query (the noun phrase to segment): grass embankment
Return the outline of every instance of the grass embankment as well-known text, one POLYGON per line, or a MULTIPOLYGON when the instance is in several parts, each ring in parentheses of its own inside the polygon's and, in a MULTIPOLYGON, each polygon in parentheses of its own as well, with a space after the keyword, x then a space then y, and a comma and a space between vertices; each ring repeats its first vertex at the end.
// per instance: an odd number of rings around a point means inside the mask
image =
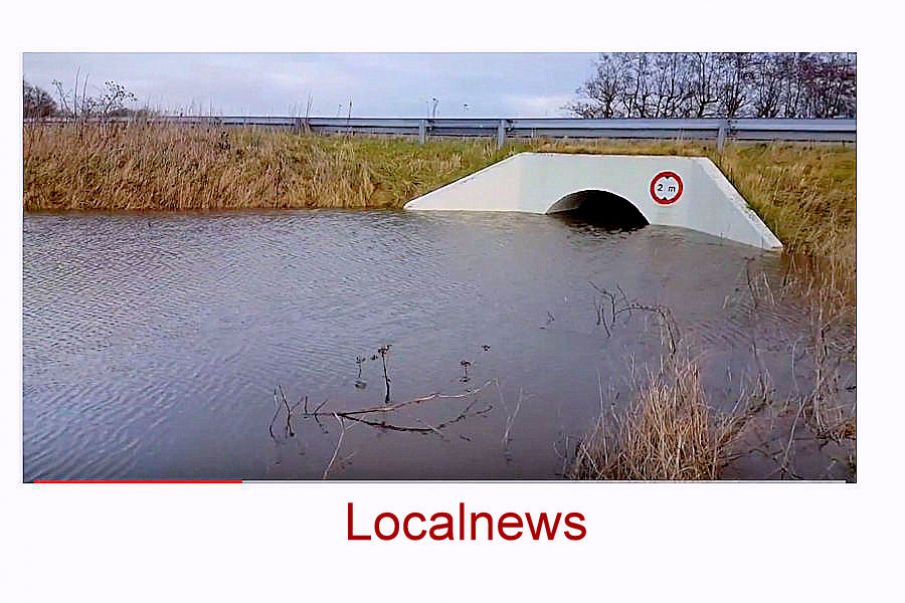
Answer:
POLYGON ((786 246, 787 257, 808 266, 818 258, 821 284, 848 305, 853 305, 855 288, 855 151, 851 147, 784 143, 728 145, 720 154, 712 143, 613 141, 514 141, 499 151, 490 140, 433 140, 422 146, 412 139, 365 137, 319 137, 262 129, 231 129, 138 123, 114 124, 37 124, 24 127, 24 207, 26 211, 171 211, 255 208, 399 208, 411 199, 520 151, 541 151, 610 154, 641 154, 707 156, 714 160, 786 246))
POLYGON ((528 151, 705 156, 712 157, 791 252, 829 256, 844 254, 854 259, 855 197, 855 150, 850 147, 785 143, 730 145, 720 154, 711 143, 614 141, 513 141, 501 152, 488 140, 433 140, 422 146, 412 139, 364 137, 317 137, 270 130, 112 123, 108 124, 27 125, 24 129, 24 206, 26 211, 81 210, 205 210, 251 208, 399 208, 410 199, 513 154, 528 151))
POLYGON ((26 125, 24 135, 25 211, 68 210, 129 210, 170 211, 263 208, 400 208, 407 200, 507 156, 484 141, 441 141, 421 146, 410 140, 367 137, 319 137, 262 129, 230 129, 137 123, 128 124, 26 125))
MULTIPOLYGON (((805 304, 814 333, 808 345, 814 358, 813 390, 799 398, 791 435, 800 417, 818 438, 854 440, 854 410, 838 403, 835 360, 841 355, 853 361, 856 255, 855 151, 853 147, 786 143, 729 145, 720 153, 713 144, 696 142, 580 141, 512 141, 501 151, 485 140, 433 140, 422 146, 410 139, 363 137, 318 137, 271 130, 137 124, 75 125, 26 125, 24 133, 24 207, 26 211, 134 210, 169 211, 256 208, 400 208, 406 201, 518 152, 529 151, 578 153, 706 156, 713 159, 785 245, 790 288, 805 304)), ((673 354, 639 391, 622 417, 603 417, 578 447, 573 477, 632 479, 717 479, 735 450, 740 417, 723 417, 711 411, 692 360, 679 362, 673 354)), ((774 292, 753 289, 751 295, 773 300, 774 292)), ((786 464, 791 451, 786 447, 782 463, 786 464)), ((745 423, 753 417, 746 407, 745 423)))

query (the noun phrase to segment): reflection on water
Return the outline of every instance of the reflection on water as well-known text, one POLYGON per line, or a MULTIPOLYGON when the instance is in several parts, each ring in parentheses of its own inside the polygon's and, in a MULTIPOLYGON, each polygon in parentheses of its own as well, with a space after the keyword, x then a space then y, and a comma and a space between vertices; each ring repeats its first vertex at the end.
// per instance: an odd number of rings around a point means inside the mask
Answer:
MULTIPOLYGON (((555 478, 561 473, 567 444, 587 430, 600 408, 598 377, 610 401, 623 405, 634 381, 660 354, 657 325, 643 315, 622 320, 607 336, 596 322, 594 285, 621 289, 628 298, 669 306, 686 336, 700 346, 709 385, 730 398, 749 366, 750 317, 741 295, 747 261, 776 279, 778 256, 689 231, 660 227, 614 232, 577 218, 489 213, 307 211, 213 215, 37 215, 24 218, 24 479, 102 478, 319 479, 334 456, 333 478, 555 478), (386 374, 391 384, 391 404, 437 392, 453 396, 495 379, 500 382, 477 393, 477 407, 492 410, 448 426, 443 433, 394 431, 359 424, 345 432, 341 453, 335 454, 339 431, 336 421, 295 421, 292 435, 268 429, 280 402, 273 393, 280 386, 292 404, 303 399, 332 411, 384 404, 386 379, 378 349, 387 345, 386 374)), ((441 398, 399 412, 408 425, 436 425, 462 414, 467 398, 441 398)), ((764 333, 795 328, 801 312, 780 304, 761 322, 764 333)), ((774 381, 791 388, 784 341, 775 345, 774 381)), ((770 337, 762 343, 769 363, 770 337)))

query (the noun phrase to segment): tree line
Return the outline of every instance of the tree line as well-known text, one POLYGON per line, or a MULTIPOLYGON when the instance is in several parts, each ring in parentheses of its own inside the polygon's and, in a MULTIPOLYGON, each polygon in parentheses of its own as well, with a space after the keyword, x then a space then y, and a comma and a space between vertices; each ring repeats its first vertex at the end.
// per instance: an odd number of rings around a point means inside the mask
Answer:
POLYGON ((595 62, 594 72, 576 91, 579 97, 564 108, 581 118, 854 118, 856 114, 856 57, 854 53, 792 53, 704 52, 690 53, 637 52, 633 53, 601 53, 595 62))
POLYGON ((33 85, 23 80, 23 116, 27 119, 35 119, 51 117, 86 118, 93 117, 120 117, 147 113, 144 109, 136 110, 129 107, 137 98, 121 84, 114 81, 107 81, 101 89, 92 94, 88 94, 87 79, 80 82, 77 74, 75 85, 72 89, 65 89, 63 83, 57 80, 53 81, 56 97, 38 86, 33 85), (81 82, 81 91, 78 87, 81 82))

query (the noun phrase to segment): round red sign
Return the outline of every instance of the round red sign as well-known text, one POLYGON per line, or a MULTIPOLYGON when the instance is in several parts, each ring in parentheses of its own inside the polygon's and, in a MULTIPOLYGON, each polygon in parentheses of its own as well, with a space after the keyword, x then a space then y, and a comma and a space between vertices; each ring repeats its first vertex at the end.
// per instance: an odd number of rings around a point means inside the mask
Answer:
POLYGON ((684 186, 681 177, 673 171, 663 171, 654 176, 650 184, 650 194, 654 201, 661 205, 670 205, 678 201, 683 192, 684 186))

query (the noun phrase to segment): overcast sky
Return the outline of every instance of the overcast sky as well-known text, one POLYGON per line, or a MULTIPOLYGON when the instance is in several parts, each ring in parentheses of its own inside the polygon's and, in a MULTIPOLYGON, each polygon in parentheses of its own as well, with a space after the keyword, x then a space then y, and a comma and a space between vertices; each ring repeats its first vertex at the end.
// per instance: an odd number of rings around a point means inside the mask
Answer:
POLYGON ((126 86, 144 104, 163 109, 195 108, 220 114, 271 115, 304 114, 309 93, 313 100, 311 116, 346 115, 351 97, 353 116, 383 116, 416 117, 428 115, 433 97, 439 100, 437 116, 492 116, 537 117, 566 115, 561 107, 575 96, 574 90, 590 75, 595 53, 553 53, 357 54, 353 53, 249 54, 25 53, 23 60, 24 79, 53 93, 52 80, 61 80, 67 89, 73 86, 77 72, 88 77, 89 94, 98 92, 104 82, 111 79, 126 86))

